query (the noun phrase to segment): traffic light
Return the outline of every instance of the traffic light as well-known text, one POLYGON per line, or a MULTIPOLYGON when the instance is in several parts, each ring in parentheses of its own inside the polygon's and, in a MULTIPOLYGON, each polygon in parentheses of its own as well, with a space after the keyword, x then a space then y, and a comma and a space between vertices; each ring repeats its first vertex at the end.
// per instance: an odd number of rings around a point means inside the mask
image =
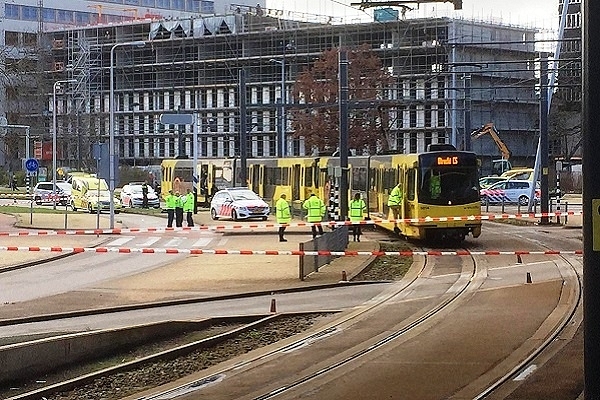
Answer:
POLYGON ((453 5, 455 10, 462 10, 462 0, 452 0, 453 5))

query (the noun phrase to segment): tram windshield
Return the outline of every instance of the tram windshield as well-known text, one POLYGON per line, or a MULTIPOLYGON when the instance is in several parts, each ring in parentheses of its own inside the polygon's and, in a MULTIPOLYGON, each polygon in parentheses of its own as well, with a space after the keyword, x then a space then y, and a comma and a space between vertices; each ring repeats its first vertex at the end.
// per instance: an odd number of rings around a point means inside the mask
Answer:
POLYGON ((471 153, 465 153, 447 154, 440 153, 436 154, 426 154, 421 157, 420 162, 418 188, 418 198, 421 203, 436 205, 457 205, 480 202, 479 193, 477 164, 475 156, 471 157, 471 153))

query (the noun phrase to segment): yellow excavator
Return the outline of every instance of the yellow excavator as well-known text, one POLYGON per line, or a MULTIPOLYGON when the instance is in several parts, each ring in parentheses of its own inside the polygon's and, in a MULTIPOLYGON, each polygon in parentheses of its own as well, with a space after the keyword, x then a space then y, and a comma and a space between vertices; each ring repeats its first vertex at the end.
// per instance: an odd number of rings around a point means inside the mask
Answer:
POLYGON ((471 139, 475 140, 486 134, 490 135, 500 151, 502 159, 492 161, 493 173, 499 175, 513 168, 509 160, 511 155, 510 151, 508 148, 500 138, 499 133, 495 127, 493 123, 488 123, 471 133, 471 139))

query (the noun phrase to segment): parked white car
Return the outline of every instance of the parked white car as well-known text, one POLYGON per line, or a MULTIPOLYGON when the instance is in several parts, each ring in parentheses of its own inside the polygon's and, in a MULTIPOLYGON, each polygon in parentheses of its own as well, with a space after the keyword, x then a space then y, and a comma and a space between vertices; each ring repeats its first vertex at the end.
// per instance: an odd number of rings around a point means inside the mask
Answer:
MULTIPOLYGON (((33 199, 37 205, 48 204, 52 204, 55 202, 61 205, 70 204, 70 190, 67 194, 58 182, 57 182, 55 190, 52 182, 38 182, 34 188, 33 193, 33 199)), ((70 187, 70 183, 66 185, 70 187)))
POLYGON ((270 210, 269 205, 257 194, 248 188, 242 187, 225 189, 218 191, 213 197, 211 201, 210 211, 212 219, 216 220, 220 218, 230 218, 234 220, 253 218, 259 218, 263 220, 267 220, 270 210))
MULTIPOLYGON (((143 207, 142 183, 131 183, 123 186, 120 196, 123 206, 132 208, 137 207, 143 207)), ((160 201, 158 196, 154 190, 150 185, 147 185, 148 191, 148 207, 153 208, 160 208, 160 201)))

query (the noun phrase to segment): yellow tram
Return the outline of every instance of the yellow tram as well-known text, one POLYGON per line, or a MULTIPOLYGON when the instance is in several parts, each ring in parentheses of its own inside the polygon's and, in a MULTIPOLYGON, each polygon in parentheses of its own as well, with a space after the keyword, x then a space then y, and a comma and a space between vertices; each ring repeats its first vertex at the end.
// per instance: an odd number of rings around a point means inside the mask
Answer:
MULTIPOLYGON (((435 150, 416 154, 404 154, 365 156, 349 156, 348 161, 348 199, 360 191, 368 206, 368 216, 381 226, 394 231, 405 237, 419 239, 442 238, 462 240, 468 235, 478 237, 481 233, 478 163, 475 153, 455 150, 452 146, 444 145, 435 150), (399 183, 403 194, 397 223, 393 222, 394 217, 388 205, 388 200, 391 190, 399 183), (435 192, 431 189, 433 180, 437 185, 435 192)), ((284 192, 294 209, 301 214, 301 203, 314 192, 327 203, 336 179, 340 174, 340 161, 338 157, 321 156, 316 157, 260 158, 247 158, 247 183, 240 182, 240 160, 236 158, 228 159, 199 159, 196 172, 199 177, 198 204, 208 205, 212 194, 218 189, 237 186, 248 186, 272 206, 284 192)), ((169 159, 162 162, 162 177, 161 190, 164 197, 170 188, 182 193, 192 186, 192 159, 169 159)))

